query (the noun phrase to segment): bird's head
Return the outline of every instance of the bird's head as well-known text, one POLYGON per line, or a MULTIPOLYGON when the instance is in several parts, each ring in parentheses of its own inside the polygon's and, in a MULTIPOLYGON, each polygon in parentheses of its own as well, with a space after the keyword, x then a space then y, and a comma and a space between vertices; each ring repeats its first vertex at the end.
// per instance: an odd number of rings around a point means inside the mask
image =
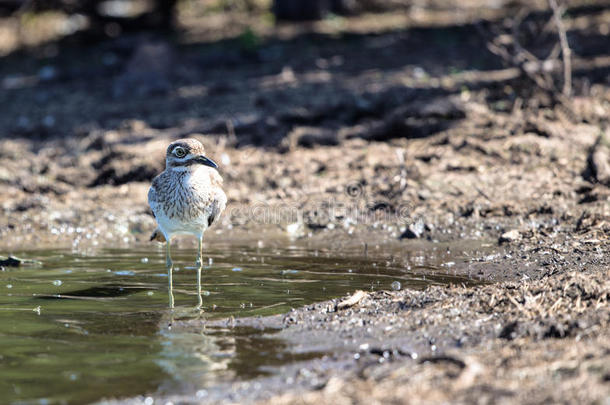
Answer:
POLYGON ((195 139, 190 138, 186 139, 180 139, 173 142, 168 146, 166 154, 166 168, 194 168, 200 165, 211 167, 217 170, 218 166, 214 161, 205 156, 205 150, 202 143, 195 139))

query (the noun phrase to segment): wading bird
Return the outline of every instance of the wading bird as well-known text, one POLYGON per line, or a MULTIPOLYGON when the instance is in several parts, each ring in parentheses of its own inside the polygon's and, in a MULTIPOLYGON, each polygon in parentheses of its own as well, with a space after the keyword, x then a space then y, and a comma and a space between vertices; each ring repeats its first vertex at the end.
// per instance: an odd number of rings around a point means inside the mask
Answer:
POLYGON ((166 153, 166 167, 164 171, 153 179, 148 195, 148 201, 158 225, 150 239, 166 243, 166 265, 168 270, 169 286, 169 304, 172 309, 174 305, 172 286, 173 263, 171 257, 171 238, 176 235, 183 234, 194 235, 198 240, 197 275, 197 290, 199 303, 198 307, 202 306, 201 289, 201 272, 203 264, 202 255, 202 242, 204 233, 219 217, 226 205, 227 199, 222 187, 222 178, 217 171, 218 165, 206 156, 203 145, 195 139, 181 139, 171 143, 168 147, 166 153))

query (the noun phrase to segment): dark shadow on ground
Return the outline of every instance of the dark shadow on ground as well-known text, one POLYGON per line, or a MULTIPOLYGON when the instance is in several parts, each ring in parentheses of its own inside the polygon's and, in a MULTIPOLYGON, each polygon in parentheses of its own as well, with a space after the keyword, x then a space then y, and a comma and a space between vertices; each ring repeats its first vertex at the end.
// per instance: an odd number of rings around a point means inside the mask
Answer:
MULTIPOLYGON (((273 37, 251 48, 241 37, 209 43, 182 45, 179 33, 173 38, 144 34, 92 43, 82 33, 45 46, 40 50, 19 51, 0 59, 0 75, 4 78, 0 101, 3 107, 0 117, 1 137, 81 138, 99 130, 118 129, 130 120, 143 121, 148 129, 143 135, 147 139, 160 131, 169 136, 182 136, 193 132, 223 135, 229 134, 236 145, 282 146, 294 141, 303 145, 336 144, 343 138, 360 137, 371 140, 424 137, 443 131, 466 117, 457 97, 466 90, 486 90, 488 102, 504 98, 510 104, 518 95, 506 93, 506 87, 520 89, 530 85, 517 75, 484 75, 505 68, 499 58, 488 51, 479 25, 501 24, 501 21, 485 21, 471 24, 392 30, 376 34, 340 34, 303 33, 285 41, 273 37), (50 58, 31 55, 45 55, 45 49, 54 49, 58 55, 50 58), (460 78, 466 71, 471 73, 466 79, 460 78)), ((610 55, 609 43, 589 28, 568 33, 576 58, 610 55)), ((586 78, 591 83, 607 81, 610 68, 605 66, 576 70, 575 76, 586 78)), ((610 8, 605 5, 572 8, 569 15, 592 16, 610 8)), ((529 18, 547 18, 549 14, 540 12, 529 18)))

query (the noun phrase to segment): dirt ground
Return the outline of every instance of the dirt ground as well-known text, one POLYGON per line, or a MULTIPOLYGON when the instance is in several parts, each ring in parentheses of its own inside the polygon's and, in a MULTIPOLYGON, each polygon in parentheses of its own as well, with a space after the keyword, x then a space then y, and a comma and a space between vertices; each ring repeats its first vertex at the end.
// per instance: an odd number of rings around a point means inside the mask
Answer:
MULTIPOLYGON (((271 318, 235 320, 238 325, 281 328, 280 336, 301 352, 323 350, 333 354, 301 364, 280 377, 216 387, 205 392, 206 399, 193 394, 162 399, 181 402, 368 403, 606 403, 610 397, 609 269, 610 203, 610 40, 610 2, 575 2, 564 18, 573 52, 574 95, 565 101, 534 85, 521 71, 487 50, 488 34, 504 23, 520 4, 507 2, 492 8, 474 1, 444 8, 430 1, 430 7, 326 20, 319 23, 273 28, 243 14, 186 18, 182 32, 169 39, 150 34, 128 35, 87 45, 79 34, 11 51, 2 56, 0 92, 0 246, 4 254, 28 246, 144 246, 155 225, 145 200, 151 178, 163 169, 165 145, 178 137, 198 136, 220 166, 229 202, 226 213, 205 238, 218 241, 292 240, 339 249, 349 246, 402 246, 420 239, 443 242, 483 240, 499 253, 455 270, 496 283, 473 287, 432 287, 425 290, 369 293, 353 306, 339 310, 336 299, 271 318)), ((525 43, 534 54, 542 54, 557 33, 548 30, 525 43)), ((523 24, 534 32, 538 19, 549 20, 540 7, 523 24)), ((192 321, 175 327, 197 329, 205 326, 192 321)))

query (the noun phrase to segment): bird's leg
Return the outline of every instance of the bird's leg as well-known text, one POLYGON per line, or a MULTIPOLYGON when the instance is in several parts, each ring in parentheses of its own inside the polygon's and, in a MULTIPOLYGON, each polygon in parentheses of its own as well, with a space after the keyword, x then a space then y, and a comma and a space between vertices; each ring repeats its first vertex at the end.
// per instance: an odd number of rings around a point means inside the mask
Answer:
POLYGON ((203 302, 201 292, 201 273, 203 264, 202 251, 202 237, 200 237, 198 242, 198 246, 197 269, 197 287, 198 303, 197 307, 199 310, 202 306, 203 302))
POLYGON ((173 263, 171 257, 171 246, 169 237, 166 242, 166 264, 168 271, 168 278, 169 300, 169 307, 173 309, 174 307, 173 284, 173 263))
POLYGON ((198 267, 202 267, 203 265, 203 255, 202 257, 203 251, 202 245, 203 241, 203 235, 198 238, 198 252, 196 262, 196 266, 198 267))

